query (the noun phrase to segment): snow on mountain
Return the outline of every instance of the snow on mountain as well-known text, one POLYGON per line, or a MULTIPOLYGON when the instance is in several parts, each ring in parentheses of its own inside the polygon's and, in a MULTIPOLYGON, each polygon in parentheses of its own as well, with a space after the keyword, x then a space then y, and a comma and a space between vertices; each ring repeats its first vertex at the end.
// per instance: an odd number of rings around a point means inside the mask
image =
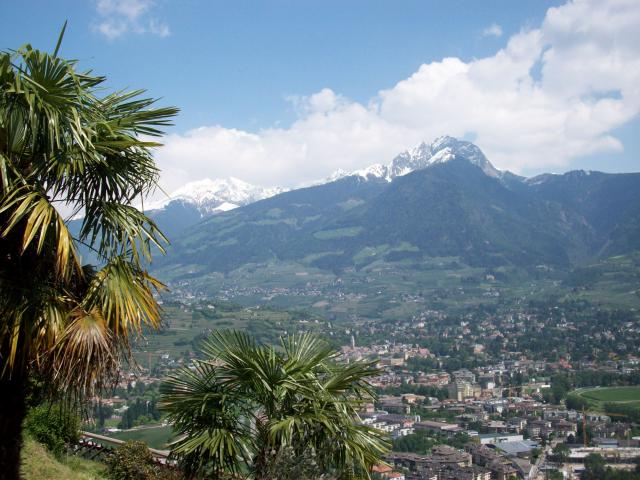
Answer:
POLYGON ((366 178, 372 177, 379 178, 387 178, 388 174, 388 166, 380 164, 374 164, 364 169, 358 170, 351 173, 351 175, 357 175, 366 178))
POLYGON ((223 202, 223 203, 214 208, 213 211, 220 212, 224 212, 232 210, 239 207, 240 205, 235 204, 227 202, 223 202))
POLYGON ((173 192, 167 197, 155 202, 145 205, 147 210, 163 209, 173 202, 180 201, 196 206, 202 215, 224 212, 273 196, 286 191, 286 189, 278 187, 267 188, 250 184, 233 177, 223 179, 205 179, 188 183, 173 192))
MULTIPOLYGON (((357 176, 366 180, 381 179, 390 182, 395 178, 430 166, 447 162, 458 157, 464 158, 481 168, 487 175, 501 179, 505 173, 495 169, 477 146, 470 142, 458 140, 449 136, 441 136, 429 144, 423 143, 398 155, 387 165, 375 164, 363 169, 350 172, 338 170, 325 180, 310 184, 315 185, 332 182, 344 177, 357 176)), ((267 188, 250 184, 233 177, 223 179, 205 179, 188 183, 173 192, 169 196, 158 201, 145 204, 146 210, 154 210, 166 208, 171 202, 183 202, 195 206, 202 216, 224 212, 285 192, 287 189, 279 187, 267 188)))
POLYGON ((367 179, 376 178, 383 179, 389 182, 397 177, 405 175, 413 171, 427 168, 433 165, 444 163, 458 157, 464 158, 473 164, 481 168, 487 175, 500 179, 504 173, 495 168, 488 160, 479 148, 471 142, 458 140, 449 136, 443 136, 434 140, 431 144, 423 143, 398 155, 387 165, 375 164, 363 169, 348 173, 342 170, 337 171, 326 181, 332 181, 349 176, 357 176, 367 179))

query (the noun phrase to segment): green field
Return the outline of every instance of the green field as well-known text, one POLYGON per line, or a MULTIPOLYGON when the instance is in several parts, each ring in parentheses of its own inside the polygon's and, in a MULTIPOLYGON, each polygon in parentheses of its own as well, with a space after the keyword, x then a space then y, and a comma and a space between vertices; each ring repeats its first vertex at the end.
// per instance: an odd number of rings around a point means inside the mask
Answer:
POLYGON ((602 409, 605 403, 615 403, 636 406, 640 406, 640 386, 634 386, 630 387, 604 387, 577 389, 574 393, 585 399, 595 408, 602 409))
POLYGON ((142 428, 113 433, 109 434, 110 437, 122 440, 137 440, 146 442, 149 447, 157 449, 168 449, 167 443, 173 439, 174 435, 173 430, 171 426, 161 426, 159 427, 152 427, 142 428))

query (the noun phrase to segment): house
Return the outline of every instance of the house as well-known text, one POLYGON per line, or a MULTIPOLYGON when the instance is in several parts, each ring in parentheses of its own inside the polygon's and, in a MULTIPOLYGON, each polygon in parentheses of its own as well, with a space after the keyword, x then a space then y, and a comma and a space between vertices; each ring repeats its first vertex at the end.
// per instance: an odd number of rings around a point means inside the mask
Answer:
POLYGON ((454 382, 450 383, 447 387, 449 398, 459 401, 461 401, 468 397, 478 398, 481 396, 482 390, 480 385, 463 380, 455 380, 454 382))
POLYGON ((392 423, 399 423, 404 428, 409 428, 413 427, 415 423, 420 421, 420 416, 407 416, 399 414, 382 414, 377 417, 377 420, 392 423))
POLYGON ((383 474, 384 479, 395 480, 405 480, 405 476, 403 473, 395 472, 389 472, 391 473, 383 474))
POLYGON ((438 470, 448 466, 457 466, 462 467, 471 466, 472 459, 470 454, 445 445, 438 445, 432 449, 431 454, 424 455, 402 452, 391 452, 386 456, 386 460, 399 468, 406 468, 414 472, 434 470, 438 470))
POLYGON ((512 417, 507 420, 508 428, 511 431, 515 433, 520 433, 525 429, 527 422, 527 420, 523 418, 519 417, 512 417))
POLYGON ((390 396, 380 396, 378 400, 379 407, 391 413, 409 413, 410 409, 410 405, 403 401, 402 397, 390 396))
POLYGON ((543 420, 534 420, 527 423, 526 431, 530 438, 535 438, 545 436, 552 432, 551 426, 551 422, 543 420))
POLYGON ((576 423, 572 422, 562 419, 553 419, 551 422, 551 427, 553 432, 557 437, 566 438, 570 435, 575 435, 577 431, 577 427, 576 423))
POLYGON ((607 448, 608 447, 618 447, 620 442, 616 439, 610 438, 594 438, 593 440, 593 444, 597 447, 607 448))
POLYGON ((489 421, 484 423, 484 426, 491 432, 507 432, 508 430, 508 426, 506 422, 499 420, 491 420, 489 421))
POLYGON ((415 404, 422 403, 425 399, 426 397, 422 395, 418 395, 409 393, 405 394, 402 394, 401 397, 404 402, 408 404, 415 404))
POLYGON ((470 466, 468 467, 449 467, 441 470, 438 476, 438 480, 491 480, 491 471, 485 468, 474 466, 470 466))
POLYGON ((380 474, 380 475, 388 473, 390 473, 394 470, 391 466, 384 464, 377 464, 379 465, 374 465, 372 468, 372 473, 380 474))
POLYGON ((471 458, 468 453, 459 451, 451 447, 442 445, 433 448, 431 454, 422 456, 413 454, 409 454, 399 455, 395 452, 391 455, 395 456, 394 463, 399 466, 410 469, 411 473, 406 476, 407 480, 491 480, 491 470, 471 464, 471 458))
POLYGON ((465 430, 456 424, 452 424, 443 422, 431 421, 422 421, 414 424, 414 428, 417 430, 425 430, 429 432, 446 435, 448 437, 452 437, 456 434, 465 432, 463 431, 465 430))
POLYGON ((509 459, 499 454, 494 450, 484 445, 469 444, 464 448, 471 456, 474 464, 487 469, 491 471, 492 478, 498 480, 506 480, 515 476, 519 478, 518 471, 509 459))

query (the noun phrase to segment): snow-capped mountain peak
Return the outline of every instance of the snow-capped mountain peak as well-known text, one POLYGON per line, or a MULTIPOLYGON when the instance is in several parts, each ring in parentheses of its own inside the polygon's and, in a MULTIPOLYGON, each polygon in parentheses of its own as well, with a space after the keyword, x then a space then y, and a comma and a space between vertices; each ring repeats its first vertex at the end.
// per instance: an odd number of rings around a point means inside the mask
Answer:
POLYGON ((349 173, 340 170, 335 172, 327 181, 333 181, 348 176, 357 176, 367 179, 376 178, 385 180, 389 182, 397 177, 438 164, 445 163, 457 157, 463 158, 482 169, 489 176, 498 178, 502 177, 502 172, 496 169, 488 160, 479 148, 471 142, 459 140, 449 136, 440 136, 430 144, 424 142, 411 149, 397 155, 388 165, 374 164, 369 167, 349 173))
MULTIPOLYGON (((333 182, 342 178, 354 176, 367 180, 377 179, 389 182, 400 176, 435 165, 445 163, 455 158, 463 158, 482 169, 487 175, 501 179, 505 173, 495 169, 477 146, 470 142, 458 140, 449 136, 441 136, 429 144, 424 142, 411 149, 399 154, 388 164, 374 164, 362 169, 351 172, 338 170, 323 182, 314 183, 314 185, 333 182)), ((254 185, 233 177, 221 179, 204 179, 188 183, 174 191, 165 198, 144 204, 146 210, 154 210, 163 209, 173 202, 182 202, 196 207, 202 216, 225 212, 287 191, 287 189, 279 187, 268 188, 254 185)))
POLYGON ((187 183, 170 194, 165 198, 145 205, 146 210, 154 210, 164 208, 173 202, 179 201, 194 205, 202 215, 227 211, 267 198, 286 191, 286 189, 278 187, 267 188, 250 184, 234 177, 223 179, 205 179, 187 183))
POLYGON ((388 172, 388 167, 384 165, 380 164, 375 164, 357 171, 353 172, 352 175, 357 175, 366 178, 370 177, 370 176, 378 178, 387 178, 388 172))

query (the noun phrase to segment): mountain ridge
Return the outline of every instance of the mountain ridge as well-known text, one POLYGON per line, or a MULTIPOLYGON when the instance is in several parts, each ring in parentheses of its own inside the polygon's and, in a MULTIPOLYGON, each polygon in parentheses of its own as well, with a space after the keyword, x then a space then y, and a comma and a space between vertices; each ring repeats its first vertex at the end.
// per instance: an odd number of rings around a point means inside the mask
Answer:
MULTIPOLYGON (((365 168, 349 172, 340 169, 324 180, 312 183, 311 187, 333 182, 351 176, 366 179, 380 179, 390 182, 409 173, 449 161, 457 156, 462 156, 479 167, 489 176, 500 178, 507 174, 517 177, 509 172, 500 171, 493 166, 478 147, 471 142, 459 140, 446 135, 437 138, 430 144, 423 142, 413 148, 400 153, 387 165, 373 164, 365 168)), ((254 185, 234 177, 218 179, 204 179, 190 182, 180 187, 164 198, 145 204, 145 210, 153 211, 164 209, 172 203, 178 202, 195 207, 203 217, 228 211, 280 194, 291 189, 283 187, 265 187, 254 185)))
POLYGON ((480 149, 475 144, 446 135, 434 139, 430 144, 423 142, 413 148, 400 153, 388 165, 374 164, 362 169, 349 172, 338 170, 328 177, 327 181, 334 181, 349 176, 359 176, 366 179, 371 178, 379 178, 390 182, 397 178, 417 170, 421 170, 438 164, 445 163, 457 157, 463 157, 473 164, 482 169, 484 173, 491 177, 500 178, 507 172, 499 170, 492 165, 480 149))
POLYGON ((145 207, 146 211, 161 210, 173 202, 180 202, 192 205, 200 212, 202 216, 228 211, 278 194, 288 190, 282 187, 265 187, 254 185, 234 177, 213 180, 208 178, 187 183, 164 198, 148 203, 145 207))
POLYGON ((417 266, 428 257, 455 257, 467 264, 492 268, 507 264, 529 269, 544 265, 565 269, 589 258, 640 249, 640 178, 640 174, 569 173, 530 184, 507 172, 488 175, 484 155, 469 159, 465 152, 475 152, 469 148, 452 156, 420 155, 427 167, 398 175, 391 181, 382 176, 347 175, 328 183, 289 191, 204 220, 186 229, 175 243, 168 257, 160 261, 160 266, 197 265, 200 272, 213 271, 228 272, 248 264, 271 264, 275 262, 291 262, 336 272, 347 268, 359 268, 379 260, 413 262, 417 266))

